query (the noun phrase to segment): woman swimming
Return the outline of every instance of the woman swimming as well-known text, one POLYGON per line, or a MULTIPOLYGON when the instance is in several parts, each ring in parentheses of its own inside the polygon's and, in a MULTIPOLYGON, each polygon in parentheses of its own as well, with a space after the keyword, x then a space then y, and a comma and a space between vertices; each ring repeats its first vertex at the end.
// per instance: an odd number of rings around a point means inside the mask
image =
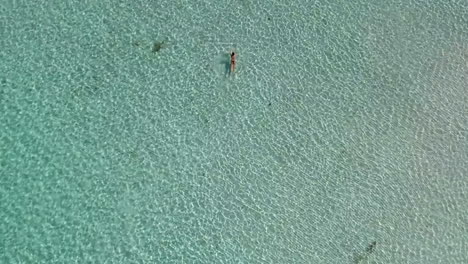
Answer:
POLYGON ((235 72, 236 62, 236 58, 237 54, 233 51, 232 50, 230 57, 231 55, 230 68, 230 72, 233 73, 235 72))

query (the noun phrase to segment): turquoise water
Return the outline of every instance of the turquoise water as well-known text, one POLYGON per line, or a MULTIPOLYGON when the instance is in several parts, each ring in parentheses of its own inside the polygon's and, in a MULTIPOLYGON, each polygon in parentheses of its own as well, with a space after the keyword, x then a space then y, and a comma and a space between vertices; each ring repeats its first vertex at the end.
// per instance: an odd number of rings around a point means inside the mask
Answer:
POLYGON ((468 263, 468 2, 448 1, 428 5, 419 1, 256 1, 252 0, 156 1, 47 1, 43 4, 12 0, 0 2, 0 220, 0 263, 468 263), (229 58, 226 53, 235 48, 239 54, 236 76, 227 76, 229 58), (165 42, 159 51, 153 52, 154 42, 165 42))

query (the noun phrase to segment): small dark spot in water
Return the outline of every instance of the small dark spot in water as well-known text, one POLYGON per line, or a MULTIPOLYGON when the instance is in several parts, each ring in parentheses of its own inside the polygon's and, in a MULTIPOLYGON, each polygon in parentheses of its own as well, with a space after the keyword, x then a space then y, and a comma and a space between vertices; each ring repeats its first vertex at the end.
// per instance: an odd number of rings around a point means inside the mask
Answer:
POLYGON ((165 47, 165 41, 156 41, 153 45, 152 52, 154 53, 158 52, 163 48, 165 47))
POLYGON ((370 243, 366 249, 366 252, 369 253, 369 254, 374 252, 377 242, 376 241, 372 241, 374 242, 370 243))
POLYGON ((271 106, 271 102, 270 103, 269 101, 268 106, 271 106))
POLYGON ((324 25, 327 25, 328 23, 326 19, 323 19, 321 20, 324 25))
POLYGON ((4 78, 2 78, 1 82, 2 84, 6 84, 7 82, 8 81, 4 78))
POLYGON ((139 41, 135 41, 134 40, 133 45, 137 47, 140 46, 140 42, 139 41))
POLYGON ((270 17, 266 18, 269 20, 267 21, 271 21, 271 18, 270 17))

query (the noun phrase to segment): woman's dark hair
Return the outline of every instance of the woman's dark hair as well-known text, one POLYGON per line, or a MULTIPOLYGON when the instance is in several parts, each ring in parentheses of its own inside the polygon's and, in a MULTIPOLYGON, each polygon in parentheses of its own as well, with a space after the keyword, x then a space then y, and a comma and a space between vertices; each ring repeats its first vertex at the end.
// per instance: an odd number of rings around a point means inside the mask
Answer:
POLYGON ((233 53, 232 51, 231 56, 235 55, 234 51, 233 53))

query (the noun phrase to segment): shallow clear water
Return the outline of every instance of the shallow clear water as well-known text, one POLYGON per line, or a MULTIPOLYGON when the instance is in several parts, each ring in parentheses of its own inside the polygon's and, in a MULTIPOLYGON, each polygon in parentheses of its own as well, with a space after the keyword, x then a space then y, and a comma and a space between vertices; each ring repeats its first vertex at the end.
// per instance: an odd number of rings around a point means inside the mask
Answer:
POLYGON ((196 1, 48 1, 44 4, 11 0, 0 3, 0 232, 3 242, 0 251, 0 263, 434 263, 468 263, 468 43, 468 4, 460 0, 428 5, 417 1, 379 1, 356 3, 349 1, 256 1, 252 0, 196 1), (234 47, 239 54, 236 76, 228 76, 228 52, 234 47), (160 51, 152 52, 154 43, 165 41, 160 51))

